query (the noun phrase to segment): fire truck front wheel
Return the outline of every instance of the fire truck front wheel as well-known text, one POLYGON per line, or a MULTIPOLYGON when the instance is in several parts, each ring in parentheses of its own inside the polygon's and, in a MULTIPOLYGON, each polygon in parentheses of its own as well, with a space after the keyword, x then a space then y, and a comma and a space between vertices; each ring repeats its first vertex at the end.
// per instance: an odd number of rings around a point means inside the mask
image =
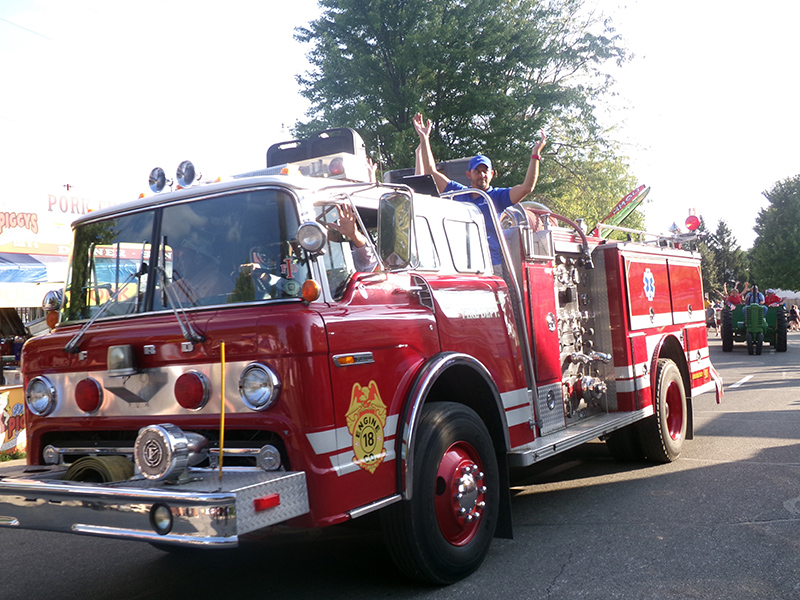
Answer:
POLYGON ((672 462, 679 457, 687 429, 687 403, 684 383, 679 368, 672 360, 661 358, 657 364, 654 415, 640 422, 639 432, 643 451, 648 460, 660 463, 672 462))
POLYGON ((423 408, 414 449, 413 488, 412 498, 389 507, 383 513, 383 526, 388 549, 399 568, 412 578, 438 584, 453 583, 474 572, 481 564, 489 548, 497 524, 500 498, 498 465, 491 437, 479 416, 467 406, 451 403, 430 403, 423 408))

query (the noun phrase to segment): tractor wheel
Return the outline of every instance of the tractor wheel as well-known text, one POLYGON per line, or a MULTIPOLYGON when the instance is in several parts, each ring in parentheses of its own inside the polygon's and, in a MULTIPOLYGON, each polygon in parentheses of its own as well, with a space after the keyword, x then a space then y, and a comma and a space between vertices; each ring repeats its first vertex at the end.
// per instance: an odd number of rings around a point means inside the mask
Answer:
POLYGON ((779 307, 776 318, 775 349, 778 352, 786 352, 787 348, 788 322, 785 310, 781 307, 779 307))
POLYGON ((414 446, 413 483, 411 498, 389 506, 382 512, 382 524, 388 549, 397 565, 406 575, 419 580, 439 584, 453 583, 474 572, 485 558, 497 525, 500 499, 499 469, 491 437, 479 416, 469 408, 456 403, 432 403, 424 406, 414 446))
POLYGON ((723 352, 731 352, 733 349, 733 327, 732 314, 731 310, 726 308, 722 312, 720 328, 722 341, 722 348, 723 352))
POLYGON ((763 346, 764 340, 764 334, 765 333, 762 332, 758 333, 757 338, 755 344, 755 354, 757 355, 761 355, 762 353, 763 346))
POLYGON ((684 384, 679 368, 672 360, 661 358, 657 364, 654 415, 640 422, 638 428, 642 448, 647 459, 653 462, 666 463, 676 460, 680 455, 687 430, 687 402, 684 384))
POLYGON ((754 353, 754 340, 753 335, 751 332, 747 332, 746 335, 746 342, 748 355, 753 355, 754 353))

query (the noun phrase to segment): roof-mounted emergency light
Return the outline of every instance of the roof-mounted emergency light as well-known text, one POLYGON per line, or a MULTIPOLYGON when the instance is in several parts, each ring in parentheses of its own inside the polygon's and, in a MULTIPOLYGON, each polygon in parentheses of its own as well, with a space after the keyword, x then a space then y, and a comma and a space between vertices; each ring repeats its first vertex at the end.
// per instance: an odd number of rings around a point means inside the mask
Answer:
POLYGON ((288 174, 299 171, 303 176, 368 181, 370 176, 364 141, 355 130, 348 128, 336 128, 315 133, 306 138, 273 144, 267 151, 267 169, 262 174, 288 174))
POLYGON ((149 188, 155 193, 160 193, 167 185, 172 186, 172 180, 167 180, 166 175, 163 169, 159 167, 155 167, 151 172, 149 176, 149 188))
MULTIPOLYGON (((200 180, 202 175, 196 169, 191 161, 185 160, 180 163, 176 171, 176 178, 178 189, 185 188, 200 180)), ((167 179, 164 169, 157 167, 151 171, 149 178, 149 186, 152 192, 159 193, 163 191, 165 187, 173 185, 173 180, 167 179)))
POLYGON ((183 188, 190 186, 193 182, 197 181, 201 178, 201 174, 197 172, 192 162, 185 160, 180 163, 177 169, 176 178, 180 187, 183 188))

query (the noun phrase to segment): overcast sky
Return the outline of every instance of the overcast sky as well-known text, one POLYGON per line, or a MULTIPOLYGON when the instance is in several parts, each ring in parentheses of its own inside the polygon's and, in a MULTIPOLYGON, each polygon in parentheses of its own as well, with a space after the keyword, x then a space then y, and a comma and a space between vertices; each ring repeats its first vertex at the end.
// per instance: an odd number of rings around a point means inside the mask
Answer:
MULTIPOLYGON (((157 165, 172 173, 180 161, 191 158, 205 177, 261 168, 268 145, 290 138, 288 128, 304 116, 307 103, 298 95, 294 75, 306 69, 305 48, 293 40, 293 30, 319 15, 315 0, 270 1, 140 0, 125 3, 96 0, 4 0, 0 5, 0 71, 3 83, 0 99, 0 172, 3 176, 0 200, 5 204, 23 192, 68 184, 94 201, 132 199, 145 190, 148 172, 157 165)), ((749 248, 754 238, 752 227, 759 209, 767 204, 761 194, 777 181, 800 173, 800 120, 796 118, 797 50, 792 46, 800 19, 800 1, 766 0, 753 4, 716 0, 629 1, 597 0, 598 7, 611 17, 625 45, 636 57, 614 73, 619 94, 609 107, 607 122, 616 124, 638 181, 652 187, 646 211, 648 231, 663 232, 675 221, 682 226, 690 208, 696 208, 711 229, 724 217, 742 247, 749 248)))

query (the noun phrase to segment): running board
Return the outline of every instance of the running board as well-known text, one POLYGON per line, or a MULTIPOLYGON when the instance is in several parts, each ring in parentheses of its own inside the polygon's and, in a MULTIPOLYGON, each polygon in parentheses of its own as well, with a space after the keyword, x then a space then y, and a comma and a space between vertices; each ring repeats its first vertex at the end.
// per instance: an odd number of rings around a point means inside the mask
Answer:
POLYGON ((608 434, 623 427, 650 416, 654 414, 652 406, 635 411, 629 412, 605 413, 587 419, 559 431, 538 438, 529 444, 513 449, 508 455, 510 467, 526 467, 567 450, 608 434))

